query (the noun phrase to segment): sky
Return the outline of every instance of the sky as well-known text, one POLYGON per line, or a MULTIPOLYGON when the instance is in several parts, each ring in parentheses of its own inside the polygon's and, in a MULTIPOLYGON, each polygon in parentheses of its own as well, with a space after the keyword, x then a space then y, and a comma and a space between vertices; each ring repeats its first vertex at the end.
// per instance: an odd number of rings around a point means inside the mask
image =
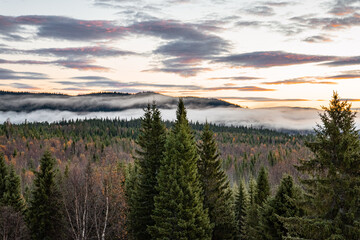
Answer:
POLYGON ((75 95, 102 91, 135 92, 152 91, 172 96, 192 96, 217 98, 249 108, 260 108, 286 106, 319 108, 326 104, 336 90, 343 99, 350 100, 355 108, 360 108, 360 0, 288 1, 224 0, 60 0, 0 0, 0 89, 12 91, 53 92, 75 95))

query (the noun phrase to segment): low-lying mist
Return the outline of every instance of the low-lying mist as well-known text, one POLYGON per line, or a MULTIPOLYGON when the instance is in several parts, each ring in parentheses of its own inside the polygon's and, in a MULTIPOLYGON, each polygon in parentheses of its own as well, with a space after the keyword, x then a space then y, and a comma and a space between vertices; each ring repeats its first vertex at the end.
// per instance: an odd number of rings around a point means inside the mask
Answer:
MULTIPOLYGON (((206 121, 213 123, 227 125, 238 125, 269 128, 276 129, 307 130, 311 130, 320 120, 318 113, 320 111, 315 109, 293 108, 286 107, 280 108, 256 109, 232 108, 226 108, 216 107, 218 108, 198 109, 188 109, 188 117, 190 121, 194 122, 198 121, 202 123, 206 121)), ((124 111, 104 112, 76 112, 53 110, 39 110, 28 112, 0 111, 0 123, 4 122, 8 120, 12 123, 22 123, 26 121, 31 122, 54 122, 63 120, 78 119, 107 118, 133 119, 143 116, 143 110, 139 109, 129 109, 124 111)), ((162 116, 164 120, 175 120, 176 109, 161 109, 162 116)))

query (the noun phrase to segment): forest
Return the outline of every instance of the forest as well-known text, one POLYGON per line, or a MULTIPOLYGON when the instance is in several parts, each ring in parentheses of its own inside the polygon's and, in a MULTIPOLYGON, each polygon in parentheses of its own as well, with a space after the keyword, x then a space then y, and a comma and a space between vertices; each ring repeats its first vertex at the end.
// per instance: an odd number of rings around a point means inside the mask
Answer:
POLYGON ((124 120, 116 119, 97 119, 15 124, 8 121, 0 125, 0 238, 5 239, 32 239, 36 240, 65 239, 140 239, 304 239, 360 239, 360 145, 358 132, 355 128, 355 113, 351 109, 351 104, 341 100, 335 92, 329 104, 320 115, 321 122, 312 133, 283 132, 260 128, 193 123, 189 121, 183 99, 179 99, 175 122, 163 121, 158 106, 154 103, 147 106, 141 119, 124 120))

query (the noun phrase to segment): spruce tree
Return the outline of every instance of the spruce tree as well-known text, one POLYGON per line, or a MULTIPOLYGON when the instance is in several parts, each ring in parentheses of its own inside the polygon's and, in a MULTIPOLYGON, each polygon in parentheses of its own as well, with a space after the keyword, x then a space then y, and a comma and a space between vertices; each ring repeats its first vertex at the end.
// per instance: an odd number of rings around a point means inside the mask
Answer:
POLYGON ((147 231, 147 226, 153 226, 154 222, 151 216, 154 209, 154 197, 159 192, 155 189, 157 182, 156 177, 160 166, 160 162, 163 157, 164 148, 166 136, 165 135, 165 127, 162 121, 160 112, 157 108, 155 103, 152 106, 149 103, 142 119, 142 126, 140 130, 140 134, 137 142, 140 148, 135 152, 137 153, 136 162, 138 173, 137 184, 133 191, 132 202, 133 206, 130 208, 131 214, 130 225, 130 229, 134 239, 149 239, 150 237, 147 231))
POLYGON ((61 196, 58 185, 56 181, 57 170, 55 168, 55 160, 49 151, 46 151, 40 161, 40 171, 35 173, 34 185, 28 211, 28 223, 31 233, 32 239, 37 240, 50 240, 63 239, 63 234, 62 230, 63 224, 62 203, 61 196))
POLYGON ((25 203, 21 193, 21 189, 20 176, 16 174, 16 173, 13 166, 11 165, 10 164, 9 172, 5 179, 5 193, 3 194, 3 198, 2 203, 7 206, 11 206, 14 210, 20 213, 24 213, 25 207, 25 203))
POLYGON ((5 162, 5 161, 4 157, 2 153, 0 153, 0 205, 1 205, 4 193, 6 192, 5 180, 7 175, 8 175, 8 168, 5 162))
POLYGON ((317 125, 315 140, 306 144, 313 153, 313 158, 301 161, 298 170, 305 174, 309 174, 309 177, 301 179, 305 188, 307 216, 299 217, 288 218, 285 223, 292 237, 300 236, 306 239, 310 238, 315 240, 320 239, 360 239, 360 150, 359 135, 355 128, 355 113, 351 109, 351 105, 346 101, 341 101, 337 93, 335 91, 328 107, 323 107, 324 112, 320 114, 322 125, 317 125))
POLYGON ((252 177, 249 182, 249 205, 247 209, 246 210, 245 219, 243 227, 241 231, 241 239, 248 240, 258 240, 259 238, 258 228, 259 216, 259 206, 256 202, 256 198, 257 190, 256 182, 252 177))
POLYGON ((204 209, 202 191, 197 168, 198 155, 194 136, 188 122, 183 101, 180 98, 177 111, 177 118, 171 132, 168 134, 165 146, 165 151, 157 177, 157 189, 159 193, 155 198, 155 209, 152 216, 156 224, 148 228, 153 239, 169 239, 176 240, 181 239, 202 240, 211 239, 211 233, 212 227, 209 220, 207 209, 204 209))
POLYGON ((268 178, 268 174, 265 168, 263 167, 262 166, 258 175, 257 182, 257 190, 255 196, 255 201, 260 207, 265 202, 270 195, 270 186, 268 178))
POLYGON ((249 206, 249 198, 248 194, 244 180, 243 180, 239 182, 239 184, 238 191, 236 196, 235 205, 235 213, 237 225, 237 238, 240 238, 241 235, 243 235, 242 232, 244 229, 246 217, 247 210, 249 206))
POLYGON ((304 212, 302 208, 297 204, 301 198, 301 190, 297 188, 294 182, 292 177, 288 175, 283 177, 280 184, 278 188, 275 196, 266 203, 262 211, 260 224, 261 228, 260 232, 263 239, 272 240, 283 239, 281 238, 286 237, 288 232, 284 226, 283 221, 284 218, 292 217, 303 216, 304 212))
POLYGON ((226 175, 222 168, 222 162, 219 156, 218 149, 212 132, 207 123, 204 128, 199 146, 199 152, 200 158, 198 162, 198 168, 203 190, 204 200, 204 207, 208 209, 210 221, 214 226, 212 235, 212 239, 233 239, 235 235, 235 219, 233 199, 232 192, 226 175))

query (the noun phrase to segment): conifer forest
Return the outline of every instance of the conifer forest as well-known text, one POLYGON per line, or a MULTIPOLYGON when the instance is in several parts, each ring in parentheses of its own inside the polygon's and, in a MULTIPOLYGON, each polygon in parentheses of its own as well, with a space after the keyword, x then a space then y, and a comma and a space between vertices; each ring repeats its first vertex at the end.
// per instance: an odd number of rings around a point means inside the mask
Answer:
POLYGON ((356 112, 351 109, 351 103, 342 100, 335 91, 333 97, 320 114, 320 120, 313 132, 282 131, 251 127, 218 125, 210 122, 203 124, 189 120, 183 98, 178 100, 175 121, 164 121, 160 110, 154 101, 146 107, 141 118, 128 120, 110 119, 65 120, 57 122, 25 122, 17 125, 7 121, 0 125, 0 240, 58 240, 63 239, 86 240, 145 240, 149 239, 180 240, 310 240, 343 240, 360 239, 360 139, 355 124, 356 112))

